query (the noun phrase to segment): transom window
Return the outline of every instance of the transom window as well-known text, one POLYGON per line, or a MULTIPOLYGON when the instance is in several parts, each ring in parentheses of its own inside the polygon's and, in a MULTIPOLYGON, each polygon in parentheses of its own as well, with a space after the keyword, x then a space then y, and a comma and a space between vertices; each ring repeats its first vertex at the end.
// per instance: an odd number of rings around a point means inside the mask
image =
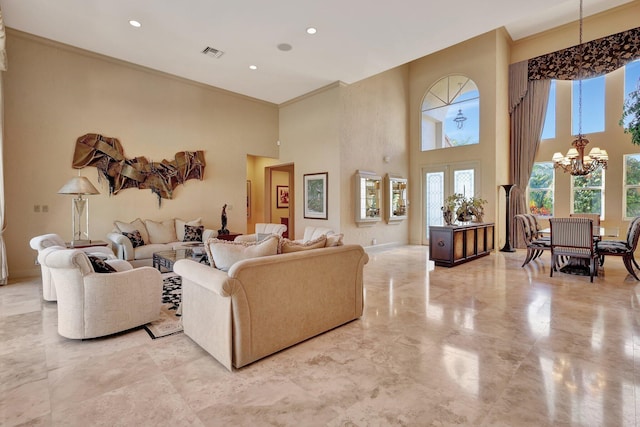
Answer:
MULTIPOLYGON (((582 134, 586 134, 600 132, 604 132, 605 128, 605 76, 604 75, 593 78, 582 80, 582 134)), ((579 80, 572 81, 572 134, 576 136, 579 132, 579 80)))
POLYGON ((549 96, 543 129, 541 140, 550 139, 554 139, 556 136, 556 80, 552 80, 550 85, 549 96))
POLYGON ((553 215, 554 201, 554 167, 552 162, 540 162, 534 164, 527 191, 528 202, 530 213, 539 216, 549 217, 553 215))
POLYGON ((475 144, 479 144, 479 91, 474 81, 462 75, 453 75, 438 80, 429 90, 425 96, 422 106, 422 142, 421 147, 422 151, 475 144))

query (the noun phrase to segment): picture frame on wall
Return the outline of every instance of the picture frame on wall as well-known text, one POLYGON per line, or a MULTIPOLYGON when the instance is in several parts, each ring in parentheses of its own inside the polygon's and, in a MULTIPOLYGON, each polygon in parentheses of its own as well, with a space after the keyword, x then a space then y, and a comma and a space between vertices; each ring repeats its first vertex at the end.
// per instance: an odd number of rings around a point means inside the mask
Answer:
POLYGON ((246 200, 247 206, 247 218, 251 218, 251 181, 247 179, 246 186, 246 192, 247 202, 246 200))
POLYGON ((328 172, 321 172, 323 173, 304 174, 304 218, 315 219, 328 219, 328 172))
POLYGON ((282 186, 278 185, 277 187, 276 185, 277 208, 288 208, 289 206, 289 187, 287 186, 282 186))

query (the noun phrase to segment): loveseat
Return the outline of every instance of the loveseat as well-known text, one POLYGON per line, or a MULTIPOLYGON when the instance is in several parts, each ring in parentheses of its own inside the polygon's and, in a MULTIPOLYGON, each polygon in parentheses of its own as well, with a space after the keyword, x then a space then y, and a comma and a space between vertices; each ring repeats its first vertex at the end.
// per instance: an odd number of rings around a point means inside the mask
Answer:
POLYGON ((114 229, 107 236, 117 257, 128 261, 135 267, 152 265, 153 253, 181 248, 198 241, 202 242, 217 236, 217 231, 206 229, 202 226, 200 218, 188 221, 176 218, 163 221, 143 220, 139 218, 129 223, 120 221, 114 221, 114 229))
POLYGON ((368 256, 360 245, 342 245, 245 259, 234 263, 226 272, 187 259, 176 261, 174 271, 182 276, 182 317, 184 332, 228 369, 238 368, 360 317, 363 312, 363 267, 368 261, 368 256))

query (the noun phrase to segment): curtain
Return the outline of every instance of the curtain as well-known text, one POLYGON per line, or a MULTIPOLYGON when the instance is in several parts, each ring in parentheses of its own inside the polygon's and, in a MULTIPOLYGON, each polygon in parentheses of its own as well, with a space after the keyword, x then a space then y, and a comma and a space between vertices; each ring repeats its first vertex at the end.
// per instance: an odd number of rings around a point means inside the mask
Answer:
POLYGON ((5 219, 4 173, 3 147, 4 139, 4 110, 3 72, 7 70, 6 41, 6 34, 1 11, 0 9, 0 285, 7 285, 8 277, 8 270, 6 252, 6 248, 4 240, 4 232, 6 228, 5 219))
MULTIPOLYGON (((511 192, 509 211, 512 219, 514 215, 528 213, 526 202, 526 190, 540 141, 547 107, 551 80, 538 80, 528 81, 526 61, 510 66, 509 90, 510 94, 510 175, 512 179, 512 183, 516 185, 511 192)), ((511 220, 512 228, 511 233, 513 247, 525 247, 524 238, 516 227, 516 222, 511 220)))

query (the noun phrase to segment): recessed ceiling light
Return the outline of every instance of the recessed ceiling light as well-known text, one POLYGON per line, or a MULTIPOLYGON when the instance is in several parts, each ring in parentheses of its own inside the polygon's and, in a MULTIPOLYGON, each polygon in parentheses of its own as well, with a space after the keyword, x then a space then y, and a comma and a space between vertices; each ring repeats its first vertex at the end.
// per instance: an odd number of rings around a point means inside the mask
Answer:
POLYGON ((258 67, 255 65, 251 65, 248 67, 252 70, 257 70, 258 67))
POLYGON ((138 28, 141 27, 141 23, 139 21, 133 20, 129 20, 129 24, 134 27, 138 28))
POLYGON ((308 27, 306 30, 307 34, 308 34, 312 35, 317 33, 317 29, 314 27, 308 27))

